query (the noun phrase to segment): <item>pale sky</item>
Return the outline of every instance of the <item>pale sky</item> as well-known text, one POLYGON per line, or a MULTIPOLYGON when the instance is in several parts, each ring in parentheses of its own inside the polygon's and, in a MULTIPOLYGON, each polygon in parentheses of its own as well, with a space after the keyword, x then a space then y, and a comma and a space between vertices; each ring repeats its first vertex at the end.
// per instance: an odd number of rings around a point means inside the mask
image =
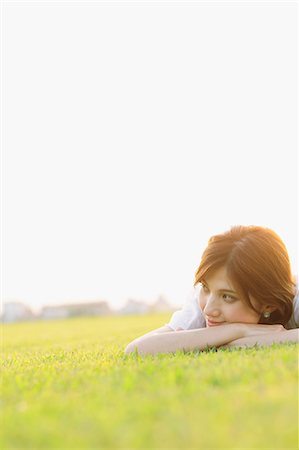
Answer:
POLYGON ((194 275, 209 237, 225 231, 235 224, 268 226, 279 234, 288 248, 294 274, 298 272, 298 160, 296 152, 297 126, 297 79, 296 4, 287 2, 134 3, 10 2, 1 3, 2 25, 2 142, 2 301, 21 300, 34 308, 62 302, 105 300, 114 308, 122 306, 129 297, 152 302, 162 293, 174 305, 181 306, 193 284, 194 275))

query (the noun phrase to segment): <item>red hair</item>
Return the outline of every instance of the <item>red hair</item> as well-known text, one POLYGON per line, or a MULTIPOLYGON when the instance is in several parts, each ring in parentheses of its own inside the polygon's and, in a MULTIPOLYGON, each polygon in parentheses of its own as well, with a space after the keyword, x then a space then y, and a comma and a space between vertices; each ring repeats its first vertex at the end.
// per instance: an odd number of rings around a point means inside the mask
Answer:
POLYGON ((261 316, 259 323, 270 324, 279 324, 286 325, 290 319, 293 311, 293 302, 295 294, 295 283, 291 271, 289 256, 285 245, 281 239, 273 230, 257 226, 243 226, 239 225, 233 227, 225 233, 213 236, 209 239, 207 248, 204 250, 200 264, 196 272, 194 286, 217 269, 226 266, 227 274, 235 289, 250 307, 259 314, 266 306, 275 308, 268 319, 261 316), (257 303, 259 310, 252 304, 250 297, 251 295, 257 303))

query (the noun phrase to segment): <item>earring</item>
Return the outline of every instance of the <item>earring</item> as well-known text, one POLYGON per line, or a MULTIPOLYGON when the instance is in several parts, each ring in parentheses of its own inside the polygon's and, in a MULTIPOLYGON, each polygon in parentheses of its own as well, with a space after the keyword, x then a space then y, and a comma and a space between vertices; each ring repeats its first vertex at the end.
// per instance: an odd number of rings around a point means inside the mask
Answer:
POLYGON ((264 318, 269 318, 271 313, 269 311, 265 311, 263 314, 264 318))

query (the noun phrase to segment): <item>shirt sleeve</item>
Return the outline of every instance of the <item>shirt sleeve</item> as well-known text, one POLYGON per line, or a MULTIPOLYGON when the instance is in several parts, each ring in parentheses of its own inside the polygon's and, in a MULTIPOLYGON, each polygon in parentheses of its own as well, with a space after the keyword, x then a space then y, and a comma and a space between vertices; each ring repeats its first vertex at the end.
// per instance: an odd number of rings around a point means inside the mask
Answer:
POLYGON ((293 307, 293 313, 290 320, 289 321, 286 326, 287 329, 294 329, 299 328, 299 295, 298 282, 298 278, 297 276, 295 277, 296 283, 296 291, 295 296, 293 302, 294 302, 293 307))
POLYGON ((203 314, 200 308, 198 299, 199 295, 199 285, 196 285, 189 293, 182 309, 174 312, 169 323, 166 324, 174 330, 181 328, 185 330, 189 329, 202 328, 206 328, 206 322, 203 314))

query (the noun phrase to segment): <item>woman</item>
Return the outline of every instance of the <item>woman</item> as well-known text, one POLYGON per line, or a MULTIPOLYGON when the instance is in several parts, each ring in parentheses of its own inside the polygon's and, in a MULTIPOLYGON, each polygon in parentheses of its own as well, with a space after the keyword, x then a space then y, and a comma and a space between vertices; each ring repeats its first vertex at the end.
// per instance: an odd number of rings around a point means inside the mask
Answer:
POLYGON ((269 345, 275 342, 298 342, 299 314, 299 295, 296 278, 292 276, 288 252, 280 237, 270 229, 257 226, 234 226, 228 231, 210 238, 195 275, 194 286, 182 310, 175 312, 169 323, 134 340, 125 349, 126 353, 137 351, 141 354, 151 354, 172 352, 183 350, 205 349, 212 346, 221 347, 269 345))

